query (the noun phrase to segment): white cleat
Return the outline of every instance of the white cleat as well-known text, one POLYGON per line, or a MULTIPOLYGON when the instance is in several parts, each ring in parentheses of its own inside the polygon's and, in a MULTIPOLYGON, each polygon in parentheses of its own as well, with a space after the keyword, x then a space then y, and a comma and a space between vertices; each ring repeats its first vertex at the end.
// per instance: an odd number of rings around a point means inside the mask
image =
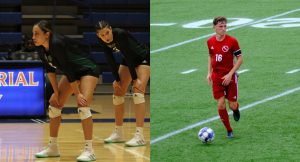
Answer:
POLYGON ((145 140, 142 134, 137 132, 138 133, 135 133, 134 137, 129 141, 125 143, 125 146, 132 147, 141 146, 145 146, 146 144, 145 140))
POLYGON ((35 154, 35 157, 40 158, 56 157, 59 157, 60 155, 59 151, 57 146, 52 146, 48 145, 45 149, 40 152, 35 154))
POLYGON ((120 130, 115 129, 111 135, 109 135, 111 136, 105 139, 104 140, 105 143, 120 143, 125 142, 125 141, 122 136, 122 131, 120 130))
POLYGON ((85 150, 84 150, 78 158, 77 156, 77 161, 80 162, 86 162, 95 161, 96 159, 96 157, 93 151, 85 150))

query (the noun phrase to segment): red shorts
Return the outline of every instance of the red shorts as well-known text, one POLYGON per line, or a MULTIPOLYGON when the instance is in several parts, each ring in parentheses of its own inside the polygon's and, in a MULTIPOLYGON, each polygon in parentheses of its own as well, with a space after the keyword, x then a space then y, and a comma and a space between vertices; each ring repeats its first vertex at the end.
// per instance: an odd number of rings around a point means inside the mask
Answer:
POLYGON ((236 74, 235 73, 232 77, 232 79, 229 85, 225 86, 222 85, 222 80, 215 79, 217 80, 213 81, 212 87, 213 95, 215 99, 218 99, 224 96, 230 101, 237 101, 238 97, 238 78, 236 74))

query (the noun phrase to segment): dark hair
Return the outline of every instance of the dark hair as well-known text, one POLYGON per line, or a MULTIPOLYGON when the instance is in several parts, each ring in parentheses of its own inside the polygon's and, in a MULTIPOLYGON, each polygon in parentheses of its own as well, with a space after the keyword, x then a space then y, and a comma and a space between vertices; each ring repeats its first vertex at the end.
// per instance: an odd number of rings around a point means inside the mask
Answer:
POLYGON ((104 20, 100 20, 95 26, 96 31, 100 30, 107 27, 111 27, 109 23, 108 22, 104 20))
POLYGON ((226 17, 222 16, 218 16, 214 18, 213 23, 214 26, 218 24, 219 22, 223 22, 227 23, 227 21, 226 17))
POLYGON ((42 20, 38 22, 33 25, 37 25, 44 33, 48 32, 52 33, 52 26, 49 21, 45 20, 42 20))

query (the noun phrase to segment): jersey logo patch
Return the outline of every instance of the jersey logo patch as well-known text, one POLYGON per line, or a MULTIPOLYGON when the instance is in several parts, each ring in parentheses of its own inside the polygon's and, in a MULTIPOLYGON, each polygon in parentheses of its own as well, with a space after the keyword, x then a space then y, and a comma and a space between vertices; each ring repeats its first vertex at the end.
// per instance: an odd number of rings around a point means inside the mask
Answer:
POLYGON ((214 48, 212 45, 210 49, 213 50, 214 48))
POLYGON ((229 48, 227 45, 224 45, 222 48, 223 53, 224 52, 228 52, 229 48))

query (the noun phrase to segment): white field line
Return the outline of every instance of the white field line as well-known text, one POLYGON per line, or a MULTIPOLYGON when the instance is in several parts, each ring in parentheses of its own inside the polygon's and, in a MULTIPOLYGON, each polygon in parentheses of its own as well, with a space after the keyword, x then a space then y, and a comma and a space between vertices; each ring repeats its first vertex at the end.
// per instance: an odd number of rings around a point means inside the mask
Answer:
POLYGON ((175 23, 151 23, 150 26, 171 26, 177 24, 175 23))
MULTIPOLYGON (((154 139, 150 141, 150 145, 155 144, 169 138, 173 136, 189 130, 207 123, 209 123, 218 119, 219 119, 219 116, 216 116, 203 120, 197 123, 192 124, 180 129, 174 131, 161 136, 154 139)), ((274 100, 279 98, 296 92, 300 90, 300 87, 295 88, 290 90, 288 90, 277 95, 266 98, 252 103, 242 107, 238 110, 242 111, 251 108, 260 104, 262 104, 266 102, 274 100)), ((231 114, 232 114, 232 112, 228 113, 231 114)))
POLYGON ((287 72, 286 73, 290 74, 295 73, 300 71, 300 69, 295 69, 287 72))
POLYGON ((239 74, 244 73, 250 70, 248 69, 244 69, 236 72, 239 74))
MULTIPOLYGON (((177 43, 164 47, 154 50, 150 51, 151 54, 157 53, 163 51, 176 47, 189 43, 200 40, 206 38, 207 38, 214 35, 216 33, 212 33, 210 34, 209 34, 202 36, 191 39, 181 42, 177 43)), ((231 31, 237 29, 247 26, 259 23, 265 21, 282 16, 290 14, 294 12, 300 11, 300 8, 297 9, 293 10, 292 10, 279 14, 262 19, 252 22, 247 23, 245 24, 230 28, 227 29, 227 31, 231 31)))
POLYGON ((181 74, 186 74, 194 72, 198 70, 199 69, 192 69, 185 71, 181 72, 181 74))

